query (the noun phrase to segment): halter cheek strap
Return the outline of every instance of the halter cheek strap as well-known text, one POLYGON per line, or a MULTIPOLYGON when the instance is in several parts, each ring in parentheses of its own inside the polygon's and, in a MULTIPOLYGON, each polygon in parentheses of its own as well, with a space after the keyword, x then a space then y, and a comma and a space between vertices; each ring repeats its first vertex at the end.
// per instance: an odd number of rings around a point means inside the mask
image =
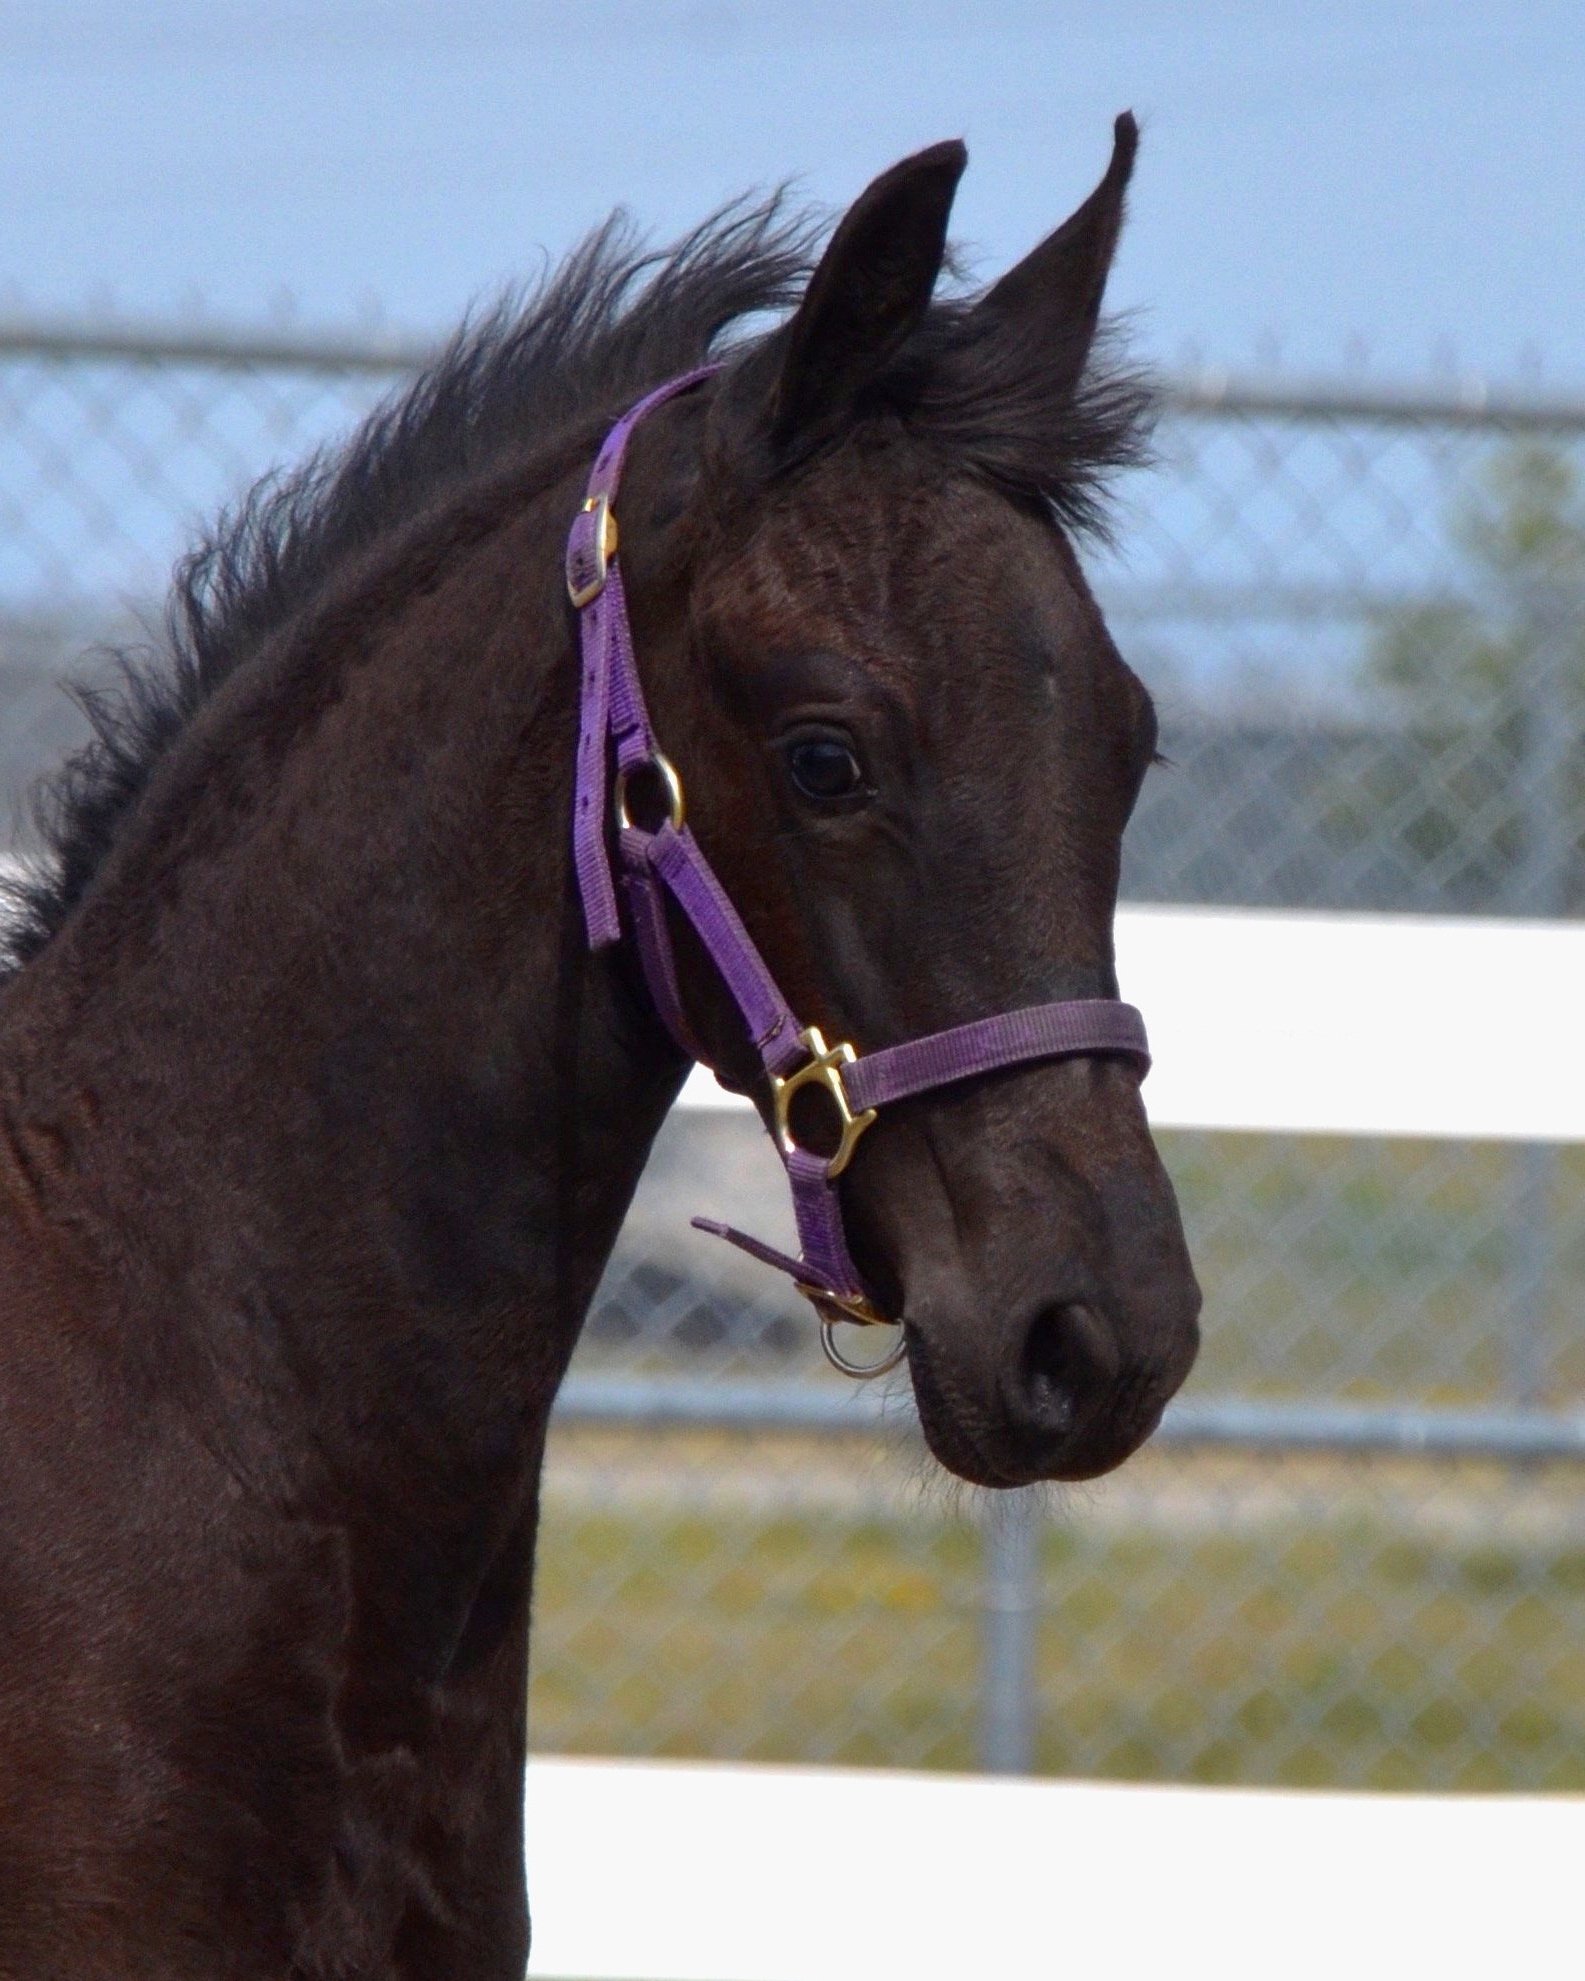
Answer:
POLYGON ((834 1322, 887 1323, 850 1259, 838 1185, 859 1140, 884 1105, 1001 1068, 1079 1054, 1118 1053, 1135 1059, 1142 1077, 1150 1061, 1143 1022, 1136 1008, 1112 999, 1067 1000, 1004 1013, 861 1056, 846 1042, 828 1046, 818 1027, 799 1024, 687 825, 682 781, 655 739, 639 681, 622 581, 614 503, 631 434, 650 411, 710 378, 718 367, 706 366, 672 379, 639 400, 609 432, 593 466, 584 503, 572 525, 565 561, 569 594, 579 615, 582 658, 581 710, 573 825, 575 867, 590 947, 605 948, 622 940, 623 923, 611 858, 611 815, 626 917, 656 1011, 685 1055, 707 1064, 682 1005, 667 917, 668 899, 688 918, 738 1009, 771 1086, 776 1140, 788 1175, 799 1241, 797 1258, 710 1219, 693 1222, 791 1277, 820 1313, 825 1353, 845 1374, 874 1375, 902 1358, 903 1340, 876 1365, 852 1365, 836 1350, 834 1322), (791 1118, 795 1099, 814 1090, 823 1098, 830 1155, 802 1145, 791 1118), (629 784, 641 772, 658 783, 667 816, 654 829, 636 823, 629 809, 629 784))

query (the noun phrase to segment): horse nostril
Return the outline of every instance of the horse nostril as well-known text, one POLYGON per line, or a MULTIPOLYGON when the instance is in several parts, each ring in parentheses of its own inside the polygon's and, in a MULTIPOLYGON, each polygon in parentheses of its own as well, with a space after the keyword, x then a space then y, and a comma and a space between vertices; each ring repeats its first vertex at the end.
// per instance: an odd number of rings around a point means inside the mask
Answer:
POLYGON ((1018 1364, 1024 1408, 1043 1434, 1064 1439, 1075 1435, 1108 1394, 1119 1374, 1120 1360, 1113 1336, 1102 1317, 1092 1308, 1081 1303, 1053 1303, 1038 1310, 1027 1331, 1018 1364))

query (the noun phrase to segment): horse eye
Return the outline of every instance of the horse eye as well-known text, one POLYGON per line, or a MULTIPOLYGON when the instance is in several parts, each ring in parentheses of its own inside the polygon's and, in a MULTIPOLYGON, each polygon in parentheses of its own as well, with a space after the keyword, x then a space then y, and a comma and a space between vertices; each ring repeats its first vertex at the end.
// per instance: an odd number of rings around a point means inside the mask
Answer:
POLYGON ((848 745, 832 738, 807 738, 791 744, 786 753, 791 778, 800 793, 811 800, 830 801, 852 796, 864 789, 864 774, 856 756, 848 745))

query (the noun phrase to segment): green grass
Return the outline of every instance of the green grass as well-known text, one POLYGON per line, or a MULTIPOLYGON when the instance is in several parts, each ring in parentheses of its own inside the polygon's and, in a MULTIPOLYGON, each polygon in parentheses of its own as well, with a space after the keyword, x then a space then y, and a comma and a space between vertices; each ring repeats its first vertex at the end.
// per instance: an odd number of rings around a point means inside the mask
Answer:
MULTIPOLYGON (((1046 1771, 1113 1777, 1389 1787, 1585 1789, 1585 1472, 1161 1455, 1133 1461, 1118 1482, 1046 1534, 1038 1764, 1046 1771), (1138 1519, 1120 1518, 1111 1491, 1132 1496, 1138 1519)), ((862 1519, 839 1510, 908 1503, 866 1495, 864 1453, 654 1437, 612 1442, 561 1498, 552 1463, 536 1622, 532 1735, 543 1748, 969 1768, 976 1751, 980 1546, 971 1522, 927 1501, 893 1519, 862 1519), (776 1502, 775 1479, 797 1484, 818 1467, 834 1512, 802 1512, 798 1493, 776 1502), (678 1490, 704 1488, 727 1474, 703 1513, 676 1511, 678 1490), (642 1465, 655 1498, 647 1503, 632 1470, 642 1465)), ((1169 1133, 1160 1139, 1182 1201, 1205 1297, 1205 1346, 1191 1391, 1467 1405, 1507 1401, 1508 1331, 1525 1262, 1520 1160, 1501 1145, 1169 1133)), ((1550 1400, 1577 1409, 1584 1397, 1585 1149, 1560 1149, 1553 1170, 1546 1326, 1550 1400)), ((766 1370, 802 1378, 814 1367, 776 1358, 766 1370)))
MULTIPOLYGON (((1361 1510, 1356 1488, 1340 1518, 1317 1517, 1315 1472, 1301 1504, 1247 1532, 1173 1532, 1171 1520, 1054 1526, 1044 1539, 1038 1764, 1042 1772, 1143 1779, 1447 1789, 1585 1789, 1585 1542, 1439 1541, 1361 1510)), ((979 1651, 979 1538, 966 1520, 921 1510, 892 1522, 813 1514, 597 1512, 559 1505, 551 1491, 542 1543, 531 1698, 531 1737, 542 1750, 972 1768, 979 1651)), ((1192 1462, 1162 1458, 1163 1498, 1194 1481, 1192 1462)), ((1580 1497, 1578 1476, 1564 1474, 1559 1488, 1580 1497)))
MULTIPOLYGON (((1204 1346, 1193 1384, 1202 1393, 1339 1394, 1365 1398, 1469 1404, 1501 1398, 1507 1373, 1506 1337, 1526 1254, 1519 1226, 1532 1209, 1519 1197, 1519 1157, 1505 1145, 1306 1137, 1163 1134, 1160 1144, 1177 1188, 1206 1300, 1204 1346)), ((1548 1217, 1546 1346, 1552 1396, 1565 1401, 1585 1394, 1585 1334, 1577 1323, 1585 1297, 1585 1223, 1574 1210, 1585 1198, 1585 1148, 1561 1148, 1556 1152, 1548 1217)))

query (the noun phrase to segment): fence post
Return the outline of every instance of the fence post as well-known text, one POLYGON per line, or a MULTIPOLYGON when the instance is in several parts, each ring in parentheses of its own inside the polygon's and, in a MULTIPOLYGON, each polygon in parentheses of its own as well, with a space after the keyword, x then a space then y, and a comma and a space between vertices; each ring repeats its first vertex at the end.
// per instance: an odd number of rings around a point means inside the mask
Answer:
MULTIPOLYGON (((1516 798, 1521 841, 1510 890, 1511 907, 1518 914, 1546 918, 1567 912, 1575 834, 1572 769, 1581 726, 1580 684, 1574 677, 1580 663, 1581 619, 1570 617, 1565 586, 1531 579, 1518 605, 1522 675, 1516 686, 1521 741, 1516 798)), ((1513 1152, 1511 1178, 1511 1228, 1513 1236, 1506 1377, 1509 1394, 1518 1405, 1534 1407, 1543 1403, 1548 1377, 1548 1303, 1553 1277, 1557 1150, 1549 1143, 1521 1143, 1513 1152)))
POLYGON ((1037 1715, 1036 1651, 1040 1605, 1039 1508, 1037 1491, 1024 1489, 998 1493, 989 1501, 984 1522, 983 1564, 980 1765, 988 1773, 1025 1774, 1033 1772, 1037 1715))

